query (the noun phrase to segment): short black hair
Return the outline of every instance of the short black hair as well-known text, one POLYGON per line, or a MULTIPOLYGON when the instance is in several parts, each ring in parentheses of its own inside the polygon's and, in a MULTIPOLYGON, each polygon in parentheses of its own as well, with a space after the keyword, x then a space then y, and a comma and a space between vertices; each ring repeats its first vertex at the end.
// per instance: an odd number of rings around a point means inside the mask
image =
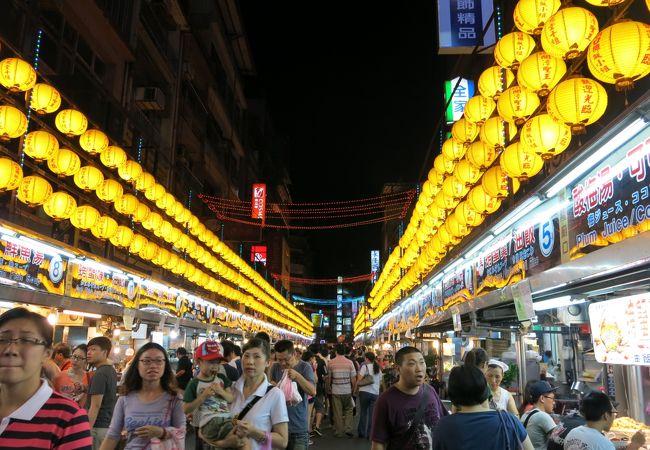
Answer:
POLYGON ((254 337, 255 338, 264 340, 268 343, 270 344, 271 343, 271 339, 268 333, 261 331, 263 332, 257 332, 254 337))
POLYGON ((55 344, 53 348, 53 351, 52 355, 53 357, 57 355, 57 354, 61 354, 65 359, 69 359, 71 356, 72 351, 71 347, 67 344, 63 342, 58 342, 60 343, 55 344))
POLYGON ((315 355, 312 351, 308 350, 307 350, 303 352, 301 356, 302 361, 309 362, 311 358, 315 357, 315 355))
POLYGON ((97 346, 101 348, 101 350, 107 351, 107 355, 110 355, 110 352, 112 348, 112 344, 110 339, 104 336, 98 336, 93 338, 87 343, 87 347, 94 346, 92 345, 97 346))
POLYGON ((45 343, 45 348, 48 349, 52 346, 53 338, 53 328, 47 320, 46 318, 37 313, 21 307, 11 309, 0 315, 0 327, 10 321, 20 319, 26 319, 32 322, 36 327, 42 339, 45 343))
POLYGON ((405 356, 412 353, 422 353, 420 350, 415 347, 411 346, 406 346, 398 350, 398 351, 395 355, 395 363, 400 366, 403 362, 405 356))
POLYGON ((478 367, 484 366, 488 363, 489 357, 487 353, 484 349, 479 347, 476 347, 471 350, 467 352, 464 358, 464 365, 472 365, 478 367))
POLYGON ((587 421, 593 421, 591 422, 599 421, 605 413, 615 411, 609 396, 602 392, 596 391, 592 391, 583 398, 580 407, 580 411, 587 421))
POLYGON ((261 349, 265 356, 268 362, 270 358, 270 346, 269 342, 263 339, 257 338, 252 338, 245 344, 242 350, 244 353, 250 349, 257 348, 261 349))
POLYGON ((335 348, 336 354, 341 355, 345 355, 347 350, 346 345, 342 343, 338 343, 335 348))
POLYGON ((189 353, 187 351, 184 347, 180 347, 176 349, 176 354, 178 355, 185 356, 189 353))
POLYGON ((453 367, 450 373, 448 383, 448 395, 453 404, 457 406, 471 406, 483 404, 489 395, 489 391, 486 378, 481 370, 474 365, 464 365, 453 367))
POLYGON ((286 340, 280 340, 275 343, 274 348, 275 352, 278 353, 282 353, 286 351, 287 351, 289 355, 294 353, 294 347, 293 343, 289 340, 284 339, 286 340))

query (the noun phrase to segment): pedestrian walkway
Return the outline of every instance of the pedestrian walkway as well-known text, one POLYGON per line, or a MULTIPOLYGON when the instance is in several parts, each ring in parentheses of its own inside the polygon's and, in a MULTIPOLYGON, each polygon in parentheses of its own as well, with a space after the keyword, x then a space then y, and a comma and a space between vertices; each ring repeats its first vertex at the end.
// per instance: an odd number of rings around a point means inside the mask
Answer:
MULTIPOLYGON (((334 437, 334 431, 326 418, 325 418, 321 429, 323 434, 322 438, 317 436, 312 439, 314 444, 308 448, 315 450, 366 450, 370 449, 371 444, 369 440, 364 439, 360 439, 356 437, 350 438, 345 437, 339 438, 334 437)), ((358 416, 355 416, 355 431, 356 429, 356 423, 358 423, 358 416)))

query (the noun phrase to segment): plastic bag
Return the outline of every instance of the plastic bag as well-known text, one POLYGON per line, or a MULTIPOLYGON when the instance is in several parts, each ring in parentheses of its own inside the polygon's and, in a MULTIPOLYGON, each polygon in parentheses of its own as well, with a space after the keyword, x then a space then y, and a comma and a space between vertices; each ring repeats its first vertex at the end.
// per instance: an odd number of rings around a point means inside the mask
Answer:
POLYGON ((185 450, 185 438, 186 430, 183 428, 167 427, 165 429, 169 437, 162 441, 156 438, 150 439, 150 450, 185 450))
POLYGON ((289 378, 287 369, 285 370, 281 379, 277 386, 283 393, 286 401, 289 406, 295 406, 303 401, 302 397, 299 393, 297 383, 289 378))

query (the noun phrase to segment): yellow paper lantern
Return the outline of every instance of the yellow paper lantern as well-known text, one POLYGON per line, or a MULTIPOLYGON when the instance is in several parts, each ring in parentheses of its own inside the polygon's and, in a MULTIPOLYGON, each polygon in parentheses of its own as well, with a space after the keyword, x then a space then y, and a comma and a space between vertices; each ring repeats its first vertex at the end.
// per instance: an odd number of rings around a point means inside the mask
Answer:
POLYGON ((53 135, 45 131, 40 130, 34 131, 27 134, 24 141, 24 152, 33 159, 38 162, 46 160, 52 157, 55 152, 59 150, 59 142, 53 135))
POLYGON ((130 194, 125 194, 115 200, 114 203, 115 210, 119 213, 123 215, 129 216, 133 214, 136 210, 138 206, 139 202, 135 196, 130 194))
POLYGON ((78 136, 82 134, 86 131, 88 124, 86 116, 79 111, 72 109, 65 109, 56 114, 55 124, 57 129, 68 137, 78 136))
POLYGON ((451 234, 446 226, 446 221, 445 224, 438 229, 436 236, 438 236, 442 245, 446 248, 448 248, 457 244, 460 242, 460 237, 451 234))
POLYGON ((43 205, 44 211, 47 215, 56 221, 65 220, 69 219, 74 212, 77 206, 76 200, 69 194, 63 191, 58 191, 53 193, 43 205))
POLYGON ((192 278, 197 270, 197 268, 193 265, 188 263, 183 275, 188 280, 192 278))
POLYGON ((457 238, 463 238, 469 234, 470 230, 465 223, 460 221, 452 213, 446 220, 444 226, 451 235, 457 238))
POLYGON ((166 206, 165 210, 168 215, 172 217, 175 217, 177 213, 179 213, 183 208, 183 204, 176 200, 167 205, 166 206))
POLYGON ((454 198, 455 199, 460 199, 464 197, 467 193, 469 191, 469 187, 452 175, 452 176, 447 177, 443 183, 442 192, 445 196, 454 198))
POLYGON ((146 220, 142 222, 142 226, 146 229, 153 232, 159 229, 163 221, 163 219, 161 215, 155 212, 152 212, 146 220))
POLYGON ((179 223, 184 225, 188 223, 191 216, 191 212, 186 208, 182 208, 182 209, 175 217, 176 221, 179 223))
POLYGON ((444 180, 444 175, 436 170, 434 166, 428 173, 427 180, 431 183, 432 187, 436 186, 441 187, 442 183, 444 180))
POLYGON ((516 125, 512 122, 509 122, 498 116, 487 119, 481 128, 479 136, 481 142, 487 146, 495 149, 499 151, 516 135, 517 131, 516 125))
POLYGON ((135 161, 131 160, 127 160, 125 163, 118 167, 118 175, 124 180, 131 183, 135 183, 136 179, 142 174, 143 170, 141 165, 135 161))
POLYGON ((81 164, 79 156, 72 150, 64 148, 59 148, 47 161, 48 168, 59 177, 73 176, 80 170, 81 164))
POLYGON ((103 165, 111 169, 117 168, 126 163, 127 159, 127 155, 125 151, 120 147, 116 146, 108 146, 100 155, 100 159, 103 165))
POLYGON ((583 8, 577 7, 567 7, 560 10, 548 19, 543 28, 541 35, 541 43, 544 51, 553 56, 566 59, 573 59, 578 57, 588 46, 598 33, 599 29, 597 18, 589 11, 583 8))
POLYGON ((435 205, 440 209, 446 211, 451 210, 456 207, 460 200, 451 196, 446 195, 445 193, 441 191, 435 196, 434 201, 435 205))
POLYGON ((625 1, 626 0, 586 0, 586 2, 592 5, 600 7, 613 7, 619 5, 625 1))
POLYGON ((464 156, 466 151, 466 147, 465 143, 453 137, 446 140, 443 144, 441 150, 442 155, 448 160, 455 162, 459 160, 464 156))
POLYGON ((481 172, 491 166, 499 155, 499 151, 495 148, 487 145, 481 141, 477 141, 470 145, 466 154, 466 160, 481 172))
POLYGON ((0 62, 0 83, 11 92, 15 92, 26 91, 32 88, 36 84, 37 75, 33 67, 27 62, 18 58, 6 58, 0 62))
POLYGON ((509 176, 526 182, 530 177, 535 176, 542 169, 544 164, 542 158, 534 152, 528 150, 517 141, 507 147, 500 156, 500 165, 504 172, 509 176))
POLYGON ((0 141, 8 141, 11 139, 19 137, 27 131, 27 118, 22 112, 13 106, 5 105, 0 105, 0 141))
POLYGON ((439 173, 446 174, 452 174, 454 169, 455 165, 454 161, 445 157, 444 155, 440 154, 434 160, 434 167, 439 173))
POLYGON ((571 129, 567 126, 553 119, 547 114, 541 114, 530 119, 525 123, 520 132, 520 139, 521 145, 527 150, 540 155, 545 161, 563 152, 568 147, 571 142, 571 129))
POLYGON ((197 227, 199 223, 199 219, 195 215, 191 215, 191 217, 188 223, 188 226, 190 230, 191 230, 197 227))
POLYGON ((467 187, 474 185, 479 179, 481 175, 481 171, 474 165, 470 163, 468 159, 463 159, 457 163, 454 172, 454 177, 456 178, 467 187))
POLYGON ((77 207, 74 212, 70 219, 71 224, 76 228, 80 230, 85 231, 91 229, 99 219, 101 215, 98 210, 93 207, 89 205, 83 205, 77 207))
POLYGON ((133 219, 136 223, 140 223, 145 221, 149 216, 151 214, 151 210, 145 203, 139 202, 138 206, 133 214, 133 219))
POLYGON ((112 179, 105 179, 97 188, 95 192, 98 198, 103 201, 109 203, 114 202, 115 200, 123 195, 123 188, 121 184, 117 181, 112 179))
POLYGON ((153 175, 147 172, 143 171, 135 180, 135 186, 136 190, 141 191, 145 191, 151 187, 156 183, 155 179, 153 175))
POLYGON ((101 240, 105 240, 109 239, 115 235, 118 227, 118 223, 112 217, 106 216, 101 216, 94 225, 91 229, 91 233, 97 238, 101 240))
POLYGON ((15 190, 20 186, 23 178, 23 172, 21 166, 10 158, 4 157, 0 157, 0 193, 15 190))
POLYGON ((543 97, 547 96, 551 89, 556 86, 566 73, 567 69, 566 64, 561 58, 554 57, 545 52, 541 51, 531 55, 522 62, 517 75, 518 84, 525 89, 543 97))
POLYGON ((499 166, 495 166, 486 171, 481 180, 481 184, 486 194, 492 197, 500 199, 506 198, 508 195, 516 193, 521 185, 516 178, 510 178, 504 170, 499 166), (512 192, 509 190, 512 182, 512 192))
POLYGON ((41 177, 37 176, 28 176, 23 178, 18 188, 18 200, 24 203, 28 206, 32 207, 43 204, 49 198, 53 191, 52 187, 48 181, 41 177))
POLYGON ((188 248, 189 243, 190 239, 188 235, 186 234, 182 234, 178 240, 176 244, 177 247, 184 250, 188 248))
POLYGON ((469 227, 475 227, 480 225, 484 220, 484 215, 480 214, 475 210, 471 207, 469 201, 463 201, 458 205, 454 211, 454 215, 459 222, 464 224, 469 227))
POLYGON ((633 87, 634 81, 644 77, 650 73, 650 25, 641 22, 629 21, 623 21, 606 28, 600 32, 589 46, 587 59, 589 69, 595 78, 603 82, 615 85, 617 90, 627 90, 633 87))
POLYGON ((161 198, 165 196, 166 192, 165 188, 159 183, 156 183, 144 192, 145 196, 148 200, 155 202, 161 198))
POLYGON ((159 251, 155 258, 151 261, 158 266, 163 266, 168 263, 168 262, 171 257, 171 253, 167 250, 163 248, 159 248, 159 251))
POLYGON ((172 267, 172 272, 175 274, 183 274, 187 267, 187 262, 180 258, 177 264, 173 269, 172 267))
POLYGON ((468 195, 468 202, 470 207, 479 214, 483 215, 495 213, 501 205, 501 200, 495 197, 489 196, 485 191, 481 184, 471 190, 468 195))
POLYGON ((163 267, 168 270, 170 270, 177 265, 179 260, 178 256, 174 253, 170 253, 170 256, 167 262, 163 264, 163 267))
POLYGON ((79 139, 79 143, 83 150, 87 152, 91 155, 99 154, 105 151, 109 146, 109 141, 107 136, 101 131, 97 129, 91 129, 86 131, 81 135, 79 139))
POLYGON ((605 89, 596 81, 586 78, 573 78, 560 83, 550 92, 547 102, 547 111, 552 118, 570 127, 573 134, 580 134, 585 132, 586 125, 590 125, 599 119, 606 112, 608 98, 605 89))
POLYGON ((181 230, 173 226, 169 234, 164 236, 163 237, 164 240, 169 243, 176 243, 180 238, 182 234, 181 230))
POLYGON ((462 143, 469 144, 475 140, 479 133, 480 129, 480 125, 470 122, 463 118, 461 118, 454 123, 451 131, 453 138, 462 143))
POLYGON ((558 11, 561 5, 560 0, 519 0, 515 8, 513 16, 515 25, 520 31, 528 34, 539 35, 541 32, 545 22, 554 14, 558 11))
POLYGON ((505 35, 496 43, 494 50, 494 57, 497 64, 505 69, 509 69, 514 71, 518 69, 521 62, 529 56, 535 47, 535 40, 527 34, 522 32, 513 32, 505 35))
POLYGON ((163 238, 169 235, 172 231, 173 227, 171 223, 165 220, 163 220, 158 230, 153 230, 155 235, 159 237, 163 238))
POLYGON ((540 103, 539 97, 534 93, 526 90, 519 86, 513 86, 504 91, 497 101, 497 108, 499 116, 509 122, 513 122, 517 125, 522 125, 530 115, 534 114, 540 103))
POLYGON ((492 99, 496 101, 502 92, 510 86, 514 82, 515 77, 512 71, 508 69, 505 69, 499 66, 493 66, 483 71, 479 78, 478 85, 479 92, 484 96, 492 99))
POLYGON ((149 261, 153 260, 157 255, 159 253, 160 247, 156 244, 153 242, 149 241, 145 247, 139 252, 139 256, 143 259, 149 261))
POLYGON ((469 99, 464 108, 464 115, 465 119, 478 125, 482 125, 493 113, 496 107, 496 103, 490 98, 479 94, 469 99))
POLYGON ((74 181, 77 186, 87 192, 95 190, 103 183, 104 177, 101 171, 95 167, 91 166, 83 166, 74 176, 74 181))
POLYGON ((117 228, 115 233, 110 239, 111 244, 119 248, 126 248, 130 246, 134 238, 134 233, 130 227, 119 225, 117 228))
POLYGON ((129 246, 129 253, 136 254, 140 253, 146 246, 149 242, 147 238, 139 234, 135 234, 133 237, 129 246))
POLYGON ((51 113, 59 109, 61 105, 61 97, 59 92, 53 87, 44 83, 36 83, 31 91, 26 93, 26 98, 30 103, 30 108, 40 115, 51 113))

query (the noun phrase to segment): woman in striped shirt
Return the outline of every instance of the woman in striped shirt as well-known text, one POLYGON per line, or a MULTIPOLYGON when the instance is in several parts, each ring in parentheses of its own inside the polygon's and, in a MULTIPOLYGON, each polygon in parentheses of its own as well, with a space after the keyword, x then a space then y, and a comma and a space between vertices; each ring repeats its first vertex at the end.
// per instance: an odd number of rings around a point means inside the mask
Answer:
POLYGON ((24 308, 13 308, 0 316, 0 448, 20 448, 70 450, 90 450, 92 446, 89 423, 85 410, 81 409, 75 402, 52 390, 47 382, 40 377, 44 362, 50 358, 53 335, 52 327, 45 318, 24 308))

